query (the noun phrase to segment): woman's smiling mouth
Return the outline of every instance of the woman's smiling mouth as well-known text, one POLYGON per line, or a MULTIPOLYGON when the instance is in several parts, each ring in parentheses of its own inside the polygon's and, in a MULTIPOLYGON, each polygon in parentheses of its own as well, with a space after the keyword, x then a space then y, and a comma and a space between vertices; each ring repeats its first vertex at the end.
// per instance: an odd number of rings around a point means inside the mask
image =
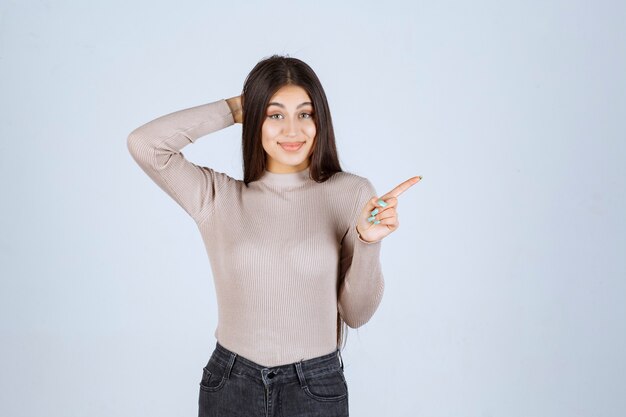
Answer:
POLYGON ((303 146, 304 142, 279 142, 279 144, 284 150, 292 152, 298 150, 303 146))

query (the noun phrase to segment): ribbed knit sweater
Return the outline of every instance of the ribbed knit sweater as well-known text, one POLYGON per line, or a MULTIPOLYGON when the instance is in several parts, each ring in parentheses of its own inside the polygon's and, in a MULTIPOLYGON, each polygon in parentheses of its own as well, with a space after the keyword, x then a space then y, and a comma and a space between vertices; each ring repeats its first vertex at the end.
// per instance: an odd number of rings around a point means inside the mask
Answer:
POLYGON ((133 130, 128 136, 127 145, 132 157, 145 173, 190 215, 201 233, 211 267, 218 305, 218 323, 214 335, 221 345, 263 366, 283 365, 333 352, 337 347, 337 313, 353 329, 368 322, 377 309, 383 296, 384 282, 380 260, 381 241, 367 242, 361 239, 356 230, 357 219, 366 202, 377 194, 369 179, 345 171, 337 173, 323 183, 318 183, 309 177, 309 168, 295 173, 275 173, 265 170, 262 178, 249 184, 208 167, 196 164, 186 159, 181 150, 201 137, 234 124, 234 119, 227 102, 223 99, 161 116, 133 130))

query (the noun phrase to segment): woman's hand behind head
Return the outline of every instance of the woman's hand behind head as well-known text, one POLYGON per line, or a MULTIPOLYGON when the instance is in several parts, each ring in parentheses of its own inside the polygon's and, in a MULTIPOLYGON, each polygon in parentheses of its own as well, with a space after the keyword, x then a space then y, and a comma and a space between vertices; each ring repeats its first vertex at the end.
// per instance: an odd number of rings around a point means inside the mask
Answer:
POLYGON ((242 107, 241 102, 241 96, 236 96, 226 99, 226 100, 232 112, 235 123, 242 123, 243 117, 242 107))

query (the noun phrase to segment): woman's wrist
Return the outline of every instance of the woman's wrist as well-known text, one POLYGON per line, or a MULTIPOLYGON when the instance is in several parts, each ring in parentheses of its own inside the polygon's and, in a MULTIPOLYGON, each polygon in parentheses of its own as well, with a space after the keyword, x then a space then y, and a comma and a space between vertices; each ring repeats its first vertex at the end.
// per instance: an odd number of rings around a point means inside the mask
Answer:
POLYGON ((242 112, 240 96, 234 96, 236 97, 232 97, 225 100, 229 106, 235 123, 242 123, 242 112))

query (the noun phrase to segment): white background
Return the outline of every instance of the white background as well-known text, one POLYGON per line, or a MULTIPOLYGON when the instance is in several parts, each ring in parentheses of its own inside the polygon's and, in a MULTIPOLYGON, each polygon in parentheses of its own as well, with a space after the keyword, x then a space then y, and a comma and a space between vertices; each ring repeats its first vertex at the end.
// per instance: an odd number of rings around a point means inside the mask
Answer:
MULTIPOLYGON (((128 154, 126 136, 137 126, 166 113, 240 94, 245 76, 259 60, 277 52, 302 59, 316 71, 329 98, 343 169, 371 179, 380 195, 416 174, 424 178, 401 196, 398 208, 400 228, 384 240, 381 258, 387 286, 383 301, 370 323, 350 332, 344 356, 352 416, 489 417, 622 416, 626 405, 626 260, 626 137, 626 5, 617 1, 371 1, 221 1, 96 1, 0 1, 0 210, 0 416, 197 416, 198 382, 214 344, 217 308, 208 258, 193 220, 144 174, 128 154)), ((201 139, 184 151, 187 159, 242 178, 240 124, 201 139)))

